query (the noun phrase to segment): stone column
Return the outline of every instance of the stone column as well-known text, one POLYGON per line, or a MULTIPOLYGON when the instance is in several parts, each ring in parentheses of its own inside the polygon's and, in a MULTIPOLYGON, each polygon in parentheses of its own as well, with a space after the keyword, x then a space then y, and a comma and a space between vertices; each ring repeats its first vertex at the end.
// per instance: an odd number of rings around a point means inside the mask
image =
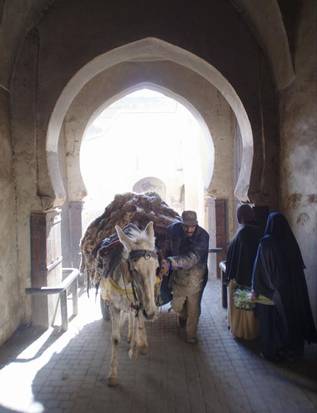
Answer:
POLYGON ((216 246, 223 249, 217 255, 216 262, 217 260, 217 275, 220 279, 221 273, 219 266, 220 261, 224 260, 226 256, 226 252, 228 243, 228 199, 215 199, 215 214, 216 236, 216 246))
POLYGON ((72 267, 79 268, 80 260, 80 251, 79 247, 80 241, 82 237, 82 217, 83 201, 70 201, 69 204, 69 219, 70 241, 70 247, 71 253, 72 267))
MULTIPOLYGON (((58 207, 47 211, 35 212, 31 212, 31 287, 55 286, 61 283, 62 279, 61 231, 61 211, 58 207)), ((32 295, 32 323, 35 325, 40 325, 48 328, 54 320, 55 314, 60 315, 58 299, 58 294, 52 295, 32 295)))
MULTIPOLYGON (((209 245, 211 249, 212 248, 216 247, 216 230, 215 207, 215 198, 205 194, 205 227, 210 237, 209 245)), ((210 253, 208 257, 208 265, 209 273, 213 275, 217 275, 217 271, 216 264, 217 266, 216 254, 210 253)))

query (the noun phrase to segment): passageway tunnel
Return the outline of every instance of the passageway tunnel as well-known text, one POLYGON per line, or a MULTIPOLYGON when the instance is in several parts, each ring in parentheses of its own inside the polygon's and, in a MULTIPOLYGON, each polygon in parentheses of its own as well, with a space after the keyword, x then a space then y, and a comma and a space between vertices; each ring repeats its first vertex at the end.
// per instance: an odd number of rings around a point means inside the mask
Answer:
MULTIPOLYGON (((80 259, 78 245, 83 233, 83 206, 88 192, 80 159, 89 128, 99 115, 121 99, 143 89, 162 94, 187 109, 200 125, 202 139, 200 165, 202 171, 201 178, 178 182, 179 211, 184 207, 197 208, 200 220, 211 236, 211 247, 222 247, 218 260, 225 258, 226 248, 237 227, 235 213, 238 202, 253 203, 259 213, 280 209, 286 216, 299 243, 306 267, 305 274, 314 317, 317 323, 317 257, 315 251, 317 229, 316 154, 316 9, 314 0, 293 1, 274 0, 255 5, 252 0, 215 0, 191 2, 185 5, 179 0, 167 4, 163 1, 148 4, 142 0, 110 2, 99 0, 30 0, 21 7, 14 1, 0 1, 0 50, 3 57, 0 63, 0 143, 1 147, 0 190, 1 194, 0 337, 1 345, 13 336, 8 345, 0 349, 1 364, 7 367, 0 371, 0 380, 5 386, 11 373, 21 388, 27 389, 19 406, 14 399, 0 401, 4 410, 27 411, 55 408, 62 411, 100 409, 106 397, 108 407, 146 411, 154 405, 160 410, 193 411, 197 401, 200 411, 268 411, 268 405, 275 411, 315 410, 316 404, 309 367, 313 366, 314 349, 308 350, 302 364, 294 367, 285 366, 279 371, 258 359, 256 352, 232 340, 226 326, 226 315, 219 302, 218 262, 210 262, 209 288, 204 300, 199 349, 187 348, 179 338, 173 314, 164 310, 160 321, 149 328, 154 351, 125 380, 120 394, 103 396, 99 366, 109 359, 103 343, 109 339, 108 328, 100 318, 99 310, 85 321, 80 309, 94 307, 82 296, 78 316, 69 324, 69 331, 61 336, 50 330, 53 319, 60 311, 58 295, 26 295, 26 288, 44 289, 60 286, 68 267, 78 268, 80 259), (138 381, 152 389, 159 388, 168 395, 164 400, 151 393, 135 397, 131 389, 138 381), (24 343, 29 333, 30 343, 37 335, 37 325, 49 330, 29 347, 24 343), (22 364, 34 369, 28 377, 22 378, 22 364), (24 352, 16 340, 22 327, 24 352), (160 348, 172 349, 165 360, 160 348), (76 371, 71 383, 66 369, 76 371), (283 400, 275 398, 277 388, 283 393, 283 400), (65 382, 66 393, 62 396, 60 382, 65 382), (255 398, 247 396, 255 391, 253 383, 258 383, 255 398), (192 191, 196 191, 196 201, 188 199, 192 191), (89 397, 94 388, 98 401, 89 397)), ((168 198, 168 188, 172 181, 151 169, 129 182, 129 190, 155 188, 168 198)))

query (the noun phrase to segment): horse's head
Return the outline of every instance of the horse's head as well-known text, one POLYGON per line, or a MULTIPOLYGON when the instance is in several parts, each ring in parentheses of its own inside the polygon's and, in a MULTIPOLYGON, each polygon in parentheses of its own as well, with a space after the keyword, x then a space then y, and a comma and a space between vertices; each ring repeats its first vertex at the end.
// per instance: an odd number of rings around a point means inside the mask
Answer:
POLYGON ((154 319, 157 309, 155 302, 155 294, 156 272, 159 265, 157 255, 155 251, 155 242, 153 222, 149 222, 144 231, 134 230, 127 236, 118 225, 116 229, 120 241, 124 247, 124 254, 129 263, 129 268, 131 273, 132 281, 136 296, 143 311, 144 316, 150 320, 154 319))

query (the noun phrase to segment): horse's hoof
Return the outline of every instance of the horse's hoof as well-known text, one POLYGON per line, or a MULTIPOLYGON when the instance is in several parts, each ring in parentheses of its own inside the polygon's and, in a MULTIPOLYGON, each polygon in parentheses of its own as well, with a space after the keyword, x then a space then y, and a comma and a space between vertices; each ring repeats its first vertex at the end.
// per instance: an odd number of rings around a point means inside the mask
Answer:
POLYGON ((130 348, 128 354, 130 359, 132 360, 136 360, 138 356, 138 350, 135 348, 131 349, 130 348))
POLYGON ((139 349, 140 354, 143 355, 147 355, 148 351, 148 346, 144 345, 145 346, 140 346, 139 349))
POLYGON ((117 377, 109 376, 111 377, 108 377, 107 381, 107 385, 110 387, 115 387, 119 384, 118 383, 117 377))

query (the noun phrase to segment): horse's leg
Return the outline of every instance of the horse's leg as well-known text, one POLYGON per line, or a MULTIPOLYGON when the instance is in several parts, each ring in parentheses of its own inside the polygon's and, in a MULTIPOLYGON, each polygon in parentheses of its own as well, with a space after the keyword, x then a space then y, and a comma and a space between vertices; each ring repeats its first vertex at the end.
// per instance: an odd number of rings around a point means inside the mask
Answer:
POLYGON ((142 315, 139 316, 138 327, 138 341, 137 345, 139 349, 140 353, 144 355, 147 354, 148 348, 148 344, 145 326, 144 319, 142 315))
POLYGON ((131 343, 133 334, 133 317, 134 319, 133 313, 131 310, 128 315, 128 343, 131 343))
POLYGON ((137 346, 138 338, 138 317, 134 316, 134 314, 133 313, 131 318, 132 322, 132 331, 130 345, 129 354, 129 358, 132 359, 136 359, 138 355, 138 350, 137 346))
POLYGON ((146 333, 143 316, 139 314, 140 315, 136 316, 132 315, 133 324, 132 331, 132 339, 130 345, 129 355, 130 359, 136 359, 138 355, 139 351, 142 355, 147 353, 148 345, 146 333))
POLYGON ((125 323, 127 320, 127 316, 128 316, 126 312, 122 311, 121 310, 120 319, 120 332, 121 332, 123 328, 125 323))
POLYGON ((112 352, 111 357, 110 372, 108 376, 108 386, 115 386, 118 384, 117 377, 118 360, 117 355, 118 349, 118 345, 120 341, 120 310, 116 309, 111 303, 110 308, 112 324, 112 352))

